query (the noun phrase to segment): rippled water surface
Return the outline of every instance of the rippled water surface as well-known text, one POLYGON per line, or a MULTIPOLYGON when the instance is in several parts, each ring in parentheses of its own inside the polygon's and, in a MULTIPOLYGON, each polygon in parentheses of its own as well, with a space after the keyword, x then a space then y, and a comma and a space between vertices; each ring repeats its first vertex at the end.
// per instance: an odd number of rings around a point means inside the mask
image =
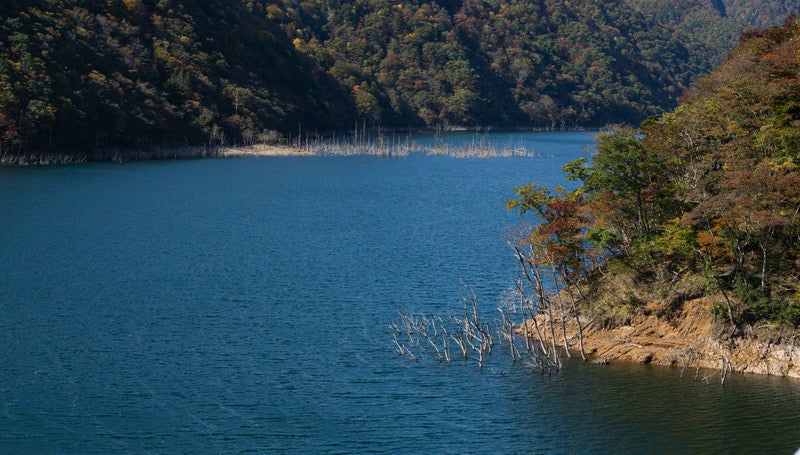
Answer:
POLYGON ((561 182, 560 166, 585 153, 592 136, 586 133, 516 135, 508 140, 536 149, 536 158, 460 159, 415 155, 405 158, 349 157, 230 159, 0 169, 0 453, 793 453, 800 445, 800 382, 778 378, 734 376, 723 386, 694 379, 694 372, 633 366, 600 367, 570 361, 559 374, 541 375, 498 354, 482 372, 474 364, 413 362, 394 353, 389 327, 397 311, 446 313, 460 308, 462 285, 471 288, 488 315, 499 306, 515 276, 515 262, 506 245, 508 232, 520 219, 502 206, 516 187, 533 181, 549 185, 561 182))

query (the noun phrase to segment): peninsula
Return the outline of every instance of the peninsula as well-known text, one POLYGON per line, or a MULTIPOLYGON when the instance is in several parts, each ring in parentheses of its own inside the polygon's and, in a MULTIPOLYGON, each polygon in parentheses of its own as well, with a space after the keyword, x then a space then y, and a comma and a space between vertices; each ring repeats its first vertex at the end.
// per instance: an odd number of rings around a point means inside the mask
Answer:
POLYGON ((718 368, 723 372, 754 372, 800 377, 800 24, 792 16, 783 27, 747 32, 727 62, 697 84, 674 111, 643 122, 638 129, 612 128, 599 135, 595 157, 571 162, 564 167, 568 180, 578 184, 574 189, 546 188, 532 184, 516 189, 518 197, 507 204, 523 214, 534 213, 538 222, 522 238, 515 250, 525 273, 526 293, 539 314, 521 329, 545 346, 565 345, 602 363, 621 359, 650 363, 718 368), (551 271, 557 292, 546 293, 551 271))

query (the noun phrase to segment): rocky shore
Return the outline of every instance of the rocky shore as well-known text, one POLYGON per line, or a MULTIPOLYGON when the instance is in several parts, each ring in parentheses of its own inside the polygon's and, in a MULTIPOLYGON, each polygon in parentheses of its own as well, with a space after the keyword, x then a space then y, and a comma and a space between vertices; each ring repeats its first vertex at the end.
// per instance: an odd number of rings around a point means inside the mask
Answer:
MULTIPOLYGON (((614 362, 630 362, 688 368, 714 369, 724 373, 744 373, 761 374, 800 378, 800 335, 781 334, 767 326, 740 328, 734 336, 730 336, 730 325, 715 321, 710 310, 711 298, 701 298, 686 302, 678 315, 669 320, 653 315, 641 315, 633 318, 626 324, 606 329, 597 323, 586 321, 583 336, 584 350, 589 360, 603 364, 614 362)), ((578 353, 578 324, 570 318, 564 325, 572 352, 578 353)), ((537 321, 544 337, 550 333, 549 321, 545 315, 538 315, 537 321)), ((559 317, 555 319, 556 344, 563 345, 563 333, 559 317)))

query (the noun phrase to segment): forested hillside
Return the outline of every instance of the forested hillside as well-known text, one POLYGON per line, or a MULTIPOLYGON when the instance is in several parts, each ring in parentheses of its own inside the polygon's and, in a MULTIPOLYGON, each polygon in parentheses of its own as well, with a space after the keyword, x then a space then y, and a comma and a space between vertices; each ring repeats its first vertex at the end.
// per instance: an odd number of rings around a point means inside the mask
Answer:
POLYGON ((781 28, 746 32, 743 42, 722 67, 702 79, 675 110, 643 123, 640 128, 610 131, 601 135, 592 162, 582 159, 565 166, 567 177, 582 184, 575 191, 553 190, 532 185, 517 189, 519 197, 508 206, 536 213, 545 221, 526 238, 531 246, 530 265, 557 267, 568 286, 589 283, 593 297, 586 300, 587 310, 605 320, 625 320, 633 315, 649 312, 668 317, 679 312, 683 301, 705 295, 718 296, 712 310, 718 318, 740 329, 757 321, 800 328, 800 86, 800 23, 790 20, 781 28))
POLYGON ((245 143, 257 140, 271 129, 294 128, 301 122, 322 128, 342 126, 355 113, 347 93, 312 61, 296 51, 277 24, 236 1, 215 0, 191 1, 20 0, 4 3, 0 33, 0 141, 4 151, 13 153, 48 148, 77 148, 142 147, 162 145, 245 143))
POLYGON ((268 16, 280 22, 299 50, 315 58, 326 70, 351 91, 361 117, 372 123, 399 124, 511 125, 555 128, 602 125, 611 122, 637 122, 670 108, 698 75, 705 74, 722 61, 737 42, 743 28, 767 24, 780 25, 790 13, 800 11, 797 2, 669 0, 665 1, 449 0, 434 2, 379 0, 344 0, 320 2, 284 0, 267 6, 268 16))
POLYGON ((439 2, 372 0, 265 1, 261 0, 11 0, 0 5, 0 154, 21 154, 45 150, 61 152, 187 144, 248 144, 307 129, 320 130, 348 127, 354 123, 398 127, 482 125, 551 128, 598 126, 611 122, 636 122, 672 107, 691 82, 723 60, 745 27, 779 24, 799 6, 785 0, 677 0, 667 1, 443 0, 439 2))

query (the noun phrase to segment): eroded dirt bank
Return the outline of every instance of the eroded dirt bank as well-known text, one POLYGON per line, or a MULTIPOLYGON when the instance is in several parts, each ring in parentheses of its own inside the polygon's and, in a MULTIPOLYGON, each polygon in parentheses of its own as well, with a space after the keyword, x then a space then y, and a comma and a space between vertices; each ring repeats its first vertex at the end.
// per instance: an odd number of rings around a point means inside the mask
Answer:
MULTIPOLYGON (((800 378, 800 335, 779 335, 767 327, 741 328, 735 336, 729 337, 730 327, 715 321, 709 309, 710 302, 705 297, 685 303, 679 315, 668 320, 653 315, 634 317, 628 324, 610 328, 602 328, 599 324, 586 322, 583 339, 584 349, 589 359, 599 363, 618 362, 622 361, 672 366, 683 368, 704 368, 722 370, 726 367, 729 372, 763 374, 800 378)), ((574 353, 578 348, 578 328, 574 320, 568 320, 565 324, 566 336, 574 353)), ((541 333, 549 340, 550 328, 546 315, 539 315, 537 319, 541 333)), ((554 329, 557 344, 563 345, 563 332, 560 319, 555 318, 554 329)), ((529 321, 530 333, 534 333, 532 325, 529 321)))

